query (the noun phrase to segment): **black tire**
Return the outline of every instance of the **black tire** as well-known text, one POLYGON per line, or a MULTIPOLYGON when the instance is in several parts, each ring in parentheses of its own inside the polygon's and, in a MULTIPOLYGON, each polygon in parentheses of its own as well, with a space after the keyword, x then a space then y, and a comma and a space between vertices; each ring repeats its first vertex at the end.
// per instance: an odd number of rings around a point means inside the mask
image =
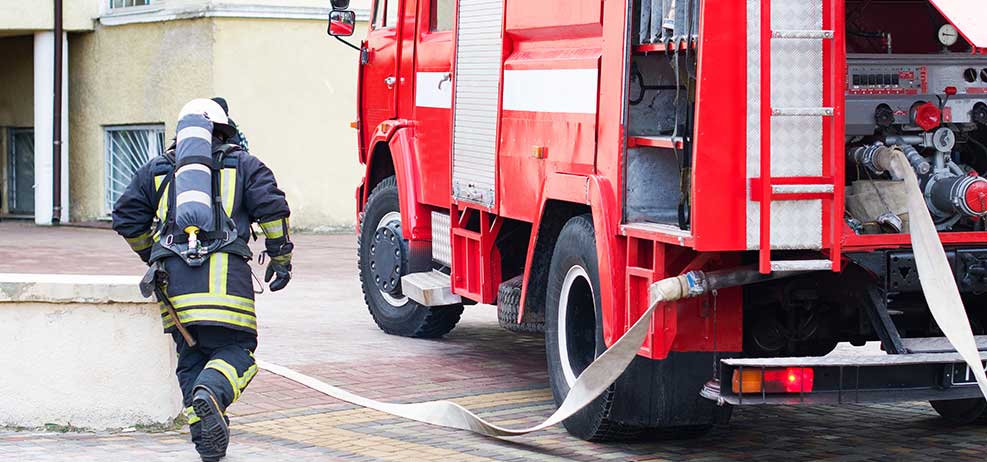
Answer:
MULTIPOLYGON (((375 283, 372 268, 371 246, 378 228, 384 218, 400 212, 398 189, 394 176, 385 179, 374 188, 367 200, 358 237, 358 266, 363 294, 370 313, 380 329, 389 334, 417 338, 435 338, 442 337, 453 329, 460 319, 463 309, 461 304, 442 307, 426 307, 410 299, 386 295, 375 283)), ((402 262, 403 271, 407 271, 407 242, 402 240, 405 249, 402 262)))
MULTIPOLYGON (((569 390, 571 381, 605 350, 602 329, 599 272, 595 236, 591 215, 582 215, 570 219, 560 233, 552 257, 548 279, 546 311, 545 336, 549 378, 556 404, 561 404, 569 390), (565 325, 560 327, 560 312, 565 312, 565 325), (564 342, 565 354, 559 345, 564 342), (567 287, 567 295, 561 292, 567 287)), ((644 428, 617 423, 610 419, 615 397, 615 386, 611 388, 577 413, 564 421, 564 425, 573 436, 590 441, 637 440, 645 432, 644 428)))
POLYGON ((981 425, 987 425, 987 399, 981 398, 972 398, 970 399, 934 401, 930 401, 931 407, 945 420, 954 425, 968 425, 972 424, 981 425))
POLYGON ((518 276, 500 284, 498 291, 498 300, 497 305, 499 325, 506 330, 519 333, 530 334, 537 334, 544 333, 545 328, 544 319, 538 319, 521 323, 517 323, 521 299, 523 280, 523 276, 518 276))

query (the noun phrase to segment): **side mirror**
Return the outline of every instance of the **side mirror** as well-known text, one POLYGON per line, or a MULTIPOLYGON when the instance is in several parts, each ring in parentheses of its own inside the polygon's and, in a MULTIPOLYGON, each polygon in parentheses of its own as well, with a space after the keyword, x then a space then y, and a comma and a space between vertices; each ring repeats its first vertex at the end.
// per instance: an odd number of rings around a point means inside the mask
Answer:
POLYGON ((347 10, 349 6, 350 2, 350 0, 331 0, 331 4, 333 9, 336 10, 347 10))
MULTIPOLYGON (((345 37, 353 35, 355 30, 356 16, 355 12, 346 10, 334 10, 330 12, 329 18, 328 35, 338 37, 345 37)), ((344 1, 341 3, 348 3, 348 1, 344 1)), ((332 2, 335 6, 336 1, 332 2)))

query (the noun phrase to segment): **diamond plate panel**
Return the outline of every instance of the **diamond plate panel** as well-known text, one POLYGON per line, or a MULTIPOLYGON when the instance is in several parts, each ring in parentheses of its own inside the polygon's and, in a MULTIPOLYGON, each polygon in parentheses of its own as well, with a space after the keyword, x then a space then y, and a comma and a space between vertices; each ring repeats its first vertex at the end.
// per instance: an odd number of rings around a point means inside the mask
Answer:
POLYGON ((501 27, 504 13, 504 0, 459 0, 456 54, 453 147, 452 193, 455 198, 490 207, 495 204, 495 179, 497 136, 497 125, 503 40, 501 27))
POLYGON ((450 217, 449 213, 432 212, 431 217, 432 241, 432 259, 447 266, 451 266, 450 222, 450 217))
MULTIPOLYGON (((822 42, 814 40, 774 40, 772 44, 772 107, 821 107, 823 101, 822 42)), ((773 117, 771 128, 772 177, 822 176, 822 118, 817 116, 773 117)), ((821 249, 822 235, 822 205, 820 200, 808 201, 785 201, 772 203, 772 247, 778 249, 821 249)), ((760 10, 762 0, 747 0, 748 37, 747 76, 748 102, 747 175, 750 179, 760 177, 761 43, 760 10)), ((822 26, 822 0, 772 0, 772 28, 776 30, 820 30, 822 26)), ((751 200, 748 192, 746 237, 749 249, 759 249, 760 233, 760 204, 751 200)))

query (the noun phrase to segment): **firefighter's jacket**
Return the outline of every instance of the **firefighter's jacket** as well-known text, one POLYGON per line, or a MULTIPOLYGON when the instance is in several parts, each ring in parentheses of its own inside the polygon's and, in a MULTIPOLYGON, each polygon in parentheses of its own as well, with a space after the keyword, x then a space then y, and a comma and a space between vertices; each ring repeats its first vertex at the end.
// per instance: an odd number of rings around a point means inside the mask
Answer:
MULTIPOLYGON (((257 326, 252 278, 248 257, 220 251, 209 255, 203 266, 190 267, 177 255, 163 258, 162 262, 168 274, 168 282, 165 291, 184 325, 215 325, 255 333, 257 326)), ((265 235, 267 252, 271 256, 289 256, 292 249, 288 233, 289 206, 270 169, 257 158, 236 146, 222 158, 222 168, 216 172, 224 211, 235 223, 238 236, 245 244, 252 233, 250 224, 258 222, 265 235)), ((173 183, 175 166, 174 146, 162 156, 155 157, 137 171, 127 189, 115 204, 113 215, 113 227, 147 263, 151 257, 152 249, 164 236, 170 208, 175 203, 173 183)), ((161 303, 162 320, 167 333, 175 330, 174 321, 161 303)), ((214 142, 214 158, 221 146, 214 142)))

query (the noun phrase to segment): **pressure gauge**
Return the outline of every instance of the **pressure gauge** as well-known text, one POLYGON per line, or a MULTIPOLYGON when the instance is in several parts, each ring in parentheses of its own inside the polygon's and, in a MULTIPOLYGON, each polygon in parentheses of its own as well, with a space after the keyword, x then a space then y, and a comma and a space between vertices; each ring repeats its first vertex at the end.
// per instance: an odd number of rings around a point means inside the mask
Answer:
POLYGON ((946 47, 950 47, 957 43, 959 38, 959 34, 956 28, 951 24, 947 23, 940 28, 938 32, 938 38, 941 43, 946 47))

